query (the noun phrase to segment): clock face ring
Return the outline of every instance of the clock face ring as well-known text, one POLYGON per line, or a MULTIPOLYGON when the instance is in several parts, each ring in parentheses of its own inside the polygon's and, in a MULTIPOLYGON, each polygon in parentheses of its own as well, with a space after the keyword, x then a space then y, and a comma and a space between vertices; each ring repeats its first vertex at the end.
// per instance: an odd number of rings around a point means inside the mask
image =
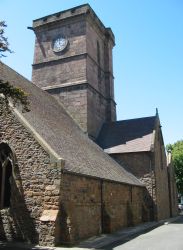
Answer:
POLYGON ((68 43, 68 39, 62 36, 61 36, 57 37, 57 38, 53 40, 52 47, 53 51, 56 52, 60 52, 62 51, 66 48, 68 43))

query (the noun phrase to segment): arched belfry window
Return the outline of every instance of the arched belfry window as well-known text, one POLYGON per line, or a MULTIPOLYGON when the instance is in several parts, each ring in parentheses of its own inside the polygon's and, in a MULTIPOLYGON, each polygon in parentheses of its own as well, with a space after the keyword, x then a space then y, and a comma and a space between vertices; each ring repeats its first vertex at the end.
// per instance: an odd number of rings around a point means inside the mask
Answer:
POLYGON ((12 159, 13 155, 11 150, 7 143, 1 143, 0 146, 0 209, 6 208, 10 207, 11 191, 12 173, 13 163, 12 159))

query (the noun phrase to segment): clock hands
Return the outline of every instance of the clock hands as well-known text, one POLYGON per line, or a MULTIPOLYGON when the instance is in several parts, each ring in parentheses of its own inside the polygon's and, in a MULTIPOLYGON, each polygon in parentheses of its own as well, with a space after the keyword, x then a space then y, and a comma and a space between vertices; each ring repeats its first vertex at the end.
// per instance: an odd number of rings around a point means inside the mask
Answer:
POLYGON ((54 52, 58 52, 63 51, 66 47, 68 43, 68 40, 66 38, 62 37, 59 37, 53 41, 53 50, 54 52))

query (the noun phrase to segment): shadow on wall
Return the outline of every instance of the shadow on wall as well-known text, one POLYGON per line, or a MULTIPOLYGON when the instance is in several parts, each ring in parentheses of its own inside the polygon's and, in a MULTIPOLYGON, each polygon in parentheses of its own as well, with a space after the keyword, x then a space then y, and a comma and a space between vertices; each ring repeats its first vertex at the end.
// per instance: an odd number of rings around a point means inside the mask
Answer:
MULTIPOLYGON (((135 196, 133 201, 132 189, 129 185, 129 193, 128 202, 122 195, 120 202, 116 202, 116 199, 107 200, 106 204, 103 200, 97 201, 97 203, 100 208, 99 212, 100 216, 98 217, 101 221, 100 220, 100 232, 95 231, 96 235, 100 233, 109 234, 126 227, 131 227, 141 223, 153 220, 153 214, 154 204, 152 199, 148 192, 145 188, 141 191, 134 194, 135 196), (101 231, 102 227, 102 233, 101 231)), ((79 226, 82 227, 86 227, 85 230, 89 229, 89 223, 88 225, 82 221, 80 225, 74 224, 74 217, 73 213, 74 209, 74 203, 70 201, 66 201, 61 198, 59 210, 56 221, 54 231, 54 245, 62 245, 60 244, 68 245, 72 245, 87 238, 94 236, 95 235, 90 235, 85 238, 77 232, 79 226)), ((72 193, 67 189, 67 196, 70 197, 72 193)), ((59 190, 61 194, 65 188, 59 190)), ((81 205, 85 207, 85 202, 81 205)), ((101 189, 97 192, 101 193, 101 189)), ((104 197, 105 193, 101 196, 104 197)), ((84 220, 85 216, 81 219, 84 220)), ((93 220, 97 217, 95 216, 93 220)), ((80 203, 81 210, 82 208, 80 203)), ((77 216, 76 212, 75 216, 77 216)), ((63 186, 63 180, 62 183, 63 186)))
POLYGON ((24 198, 24 196, 21 179, 14 181, 13 187, 14 187, 12 195, 11 212, 11 216, 13 220, 14 226, 15 224, 15 229, 18 233, 18 238, 30 243, 38 243, 39 239, 38 234, 36 231, 36 226, 34 221, 32 217, 31 219, 30 213, 27 209, 24 198))
POLYGON ((142 215, 142 222, 153 221, 155 220, 156 216, 156 211, 157 209, 155 204, 150 194, 149 195, 149 191, 145 188, 144 187, 143 198, 142 215))
POLYGON ((102 214, 102 218, 103 216, 102 221, 102 232, 105 233, 110 233, 111 231, 111 220, 110 216, 107 211, 105 207, 105 204, 103 204, 102 209, 103 209, 102 214))
POLYGON ((127 204, 127 211, 126 209, 127 213, 127 224, 128 228, 129 226, 133 226, 134 224, 133 212, 131 207, 128 201, 127 204))
POLYGON ((56 222, 54 236, 55 234, 55 242, 54 242, 56 246, 63 244, 69 245, 74 242, 75 242, 75 238, 74 240, 72 237, 71 229, 72 230, 70 223, 69 217, 67 211, 66 213, 66 209, 63 204, 60 204, 59 212, 57 218, 56 222))
MULTIPOLYGON (((6 242, 0 242, 0 249, 16 249, 14 248, 19 249, 34 250, 38 249, 40 250, 40 248, 33 244, 34 245, 30 245, 22 243, 16 243, 12 242, 14 243, 6 242)), ((41 250, 50 250, 50 247, 42 247, 41 250)))
POLYGON ((6 240, 6 236, 3 225, 3 222, 2 217, 0 212, 0 239, 2 240, 6 240))
MULTIPOLYGON (((12 166, 12 173, 10 178, 4 181, 4 183, 9 182, 10 190, 6 190, 6 184, 4 190, 4 196, 9 195, 6 193, 10 192, 10 203, 9 207, 1 205, 0 216, 0 239, 3 240, 10 241, 14 240, 21 241, 25 241, 31 243, 38 243, 38 234, 36 231, 36 226, 34 222, 33 218, 31 218, 30 213, 27 208, 24 197, 24 193, 18 165, 17 160, 15 154, 7 144, 3 142, 0 145, 0 153, 3 151, 6 155, 6 159, 8 159, 12 166)), ((29 202, 33 205, 31 200, 27 202, 29 202)), ((3 180, 0 181, 3 183, 3 180)), ((2 163, 1 165, 0 167, 2 167, 2 163)), ((2 186, 1 189, 2 191, 2 186)))
MULTIPOLYGON (((102 232, 108 234, 112 233, 113 232, 111 222, 111 217, 108 213, 106 208, 105 210, 105 204, 103 207, 103 221, 102 230, 103 228, 102 232)), ((127 222, 126 226, 124 225, 121 227, 129 227, 134 225, 134 219, 132 208, 129 202, 127 202, 126 205, 126 214, 127 222)))

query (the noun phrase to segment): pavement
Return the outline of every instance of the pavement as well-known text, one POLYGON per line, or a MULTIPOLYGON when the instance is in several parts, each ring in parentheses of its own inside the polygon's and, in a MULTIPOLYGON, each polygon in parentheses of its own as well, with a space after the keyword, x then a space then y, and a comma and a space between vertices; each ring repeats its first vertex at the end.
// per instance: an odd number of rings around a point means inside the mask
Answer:
POLYGON ((154 229, 146 233, 140 235, 123 244, 112 244, 107 246, 107 249, 105 246, 105 250, 183 250, 183 242, 182 238, 183 224, 183 217, 178 220, 168 224, 165 224, 154 229))
MULTIPOLYGON (((77 250, 88 249, 109 249, 110 244, 111 245, 120 245, 133 239, 140 235, 148 232, 160 226, 169 224, 178 220, 183 217, 183 216, 178 216, 165 220, 164 220, 157 222, 155 222, 157 221, 144 223, 134 227, 130 227, 123 229, 111 234, 104 234, 99 236, 93 237, 87 240, 80 242, 81 243, 76 246, 72 247, 69 247, 69 249, 77 250)), ((14 242, 8 242, 10 243, 0 241, 0 249, 13 250, 64 250, 68 250, 68 247, 42 247, 33 245, 29 245, 24 243, 14 242)))

